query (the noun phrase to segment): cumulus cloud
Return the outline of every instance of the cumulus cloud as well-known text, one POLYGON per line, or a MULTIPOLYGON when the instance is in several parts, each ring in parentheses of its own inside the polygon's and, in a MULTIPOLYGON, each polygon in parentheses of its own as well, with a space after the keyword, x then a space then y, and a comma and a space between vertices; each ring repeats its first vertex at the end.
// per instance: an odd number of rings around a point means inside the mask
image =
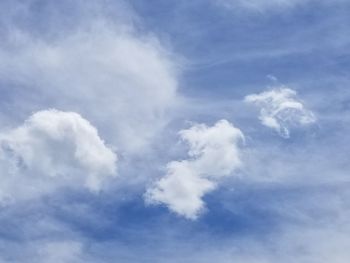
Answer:
MULTIPOLYGON (((131 19, 124 18, 128 12, 123 9, 114 13, 112 2, 106 7, 96 2, 90 9, 86 7, 92 5, 78 0, 75 5, 70 1, 65 4, 71 7, 73 15, 59 21, 54 20, 56 16, 47 16, 40 26, 37 26, 38 21, 32 21, 36 17, 41 18, 31 6, 33 1, 27 1, 31 4, 22 4, 19 9, 13 8, 12 16, 21 17, 33 22, 33 28, 20 27, 12 21, 8 30, 3 35, 3 40, 0 44, 0 69, 1 83, 6 83, 7 88, 3 88, 8 97, 16 99, 16 105, 10 104, 10 108, 16 106, 16 113, 24 115, 42 108, 54 107, 69 111, 79 112, 95 123, 104 133, 106 137, 124 153, 138 153, 148 145, 169 119, 168 111, 177 103, 177 66, 175 59, 153 34, 136 30, 131 19), (72 20, 68 28, 65 23, 72 20), (37 30, 45 31, 38 34, 37 30)), ((43 5, 47 14, 56 13, 55 8, 59 8, 61 4, 55 1, 43 5)))
POLYGON ((117 154, 108 148, 98 134, 96 128, 78 114, 73 112, 64 112, 56 110, 44 110, 34 114, 17 128, 0 133, 0 162, 1 178, 0 195, 1 201, 31 198, 53 191, 61 186, 84 187, 94 192, 101 190, 103 183, 107 177, 116 175, 117 154))
POLYGON ((221 177, 231 175, 233 171, 241 166, 239 143, 244 139, 243 133, 226 120, 221 120, 211 127, 204 124, 197 124, 188 129, 179 132, 181 139, 189 145, 188 159, 179 161, 173 161, 167 164, 167 174, 157 182, 153 187, 148 189, 145 195, 146 202, 151 203, 162 203, 168 206, 168 208, 178 214, 190 219, 196 219, 205 206, 202 197, 207 193, 215 189, 218 181, 221 177))
POLYGON ((245 97, 245 102, 250 103, 260 108, 260 113, 259 118, 262 124, 277 131, 279 135, 285 138, 290 138, 290 127, 301 126, 313 123, 317 120, 311 110, 308 110, 301 101, 297 97, 296 91, 282 86, 257 94, 252 94, 245 97))

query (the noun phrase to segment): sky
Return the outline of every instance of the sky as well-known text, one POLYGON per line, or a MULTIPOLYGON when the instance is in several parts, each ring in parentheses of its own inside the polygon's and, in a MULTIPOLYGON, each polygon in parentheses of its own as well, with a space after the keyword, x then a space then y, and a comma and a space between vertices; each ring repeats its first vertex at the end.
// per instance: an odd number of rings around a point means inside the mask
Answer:
POLYGON ((348 263, 350 259, 350 44, 350 2, 346 0, 131 0, 24 0, 0 0, 0 263, 213 263, 262 263, 267 262, 304 263, 348 263))

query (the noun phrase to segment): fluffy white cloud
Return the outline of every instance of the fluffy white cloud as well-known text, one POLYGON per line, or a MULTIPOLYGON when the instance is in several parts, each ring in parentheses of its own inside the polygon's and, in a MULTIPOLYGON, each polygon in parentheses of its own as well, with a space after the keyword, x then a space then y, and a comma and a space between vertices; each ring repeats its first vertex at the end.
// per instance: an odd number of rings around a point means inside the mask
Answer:
POLYGON ((115 153, 106 146, 99 136, 96 128, 78 114, 73 112, 65 112, 54 110, 46 110, 35 113, 21 126, 12 130, 5 131, 0 134, 0 176, 1 180, 0 193, 1 200, 30 198, 53 191, 61 186, 80 187, 85 187, 94 192, 100 190, 106 178, 116 174, 116 165, 117 157, 115 153))
POLYGON ((175 161, 168 164, 166 176, 162 178, 156 183, 155 187, 148 190, 146 194, 146 201, 150 203, 163 203, 167 205, 169 209, 189 219, 195 219, 204 206, 202 198, 206 193, 216 189, 216 184, 210 180, 201 177, 196 170, 192 167, 192 163, 186 160, 182 161, 175 161))
POLYGON ((152 188, 148 189, 145 195, 146 202, 151 203, 162 203, 168 206, 168 208, 178 214, 190 219, 196 219, 205 206, 202 197, 207 193, 215 189, 219 178, 223 176, 228 176, 241 165, 239 144, 244 138, 243 133, 226 120, 221 120, 211 127, 209 127, 204 124, 196 124, 189 129, 180 131, 181 139, 187 142, 190 147, 188 153, 190 158, 186 160, 170 162, 167 166, 167 174, 157 182, 152 188))
POLYGON ((276 130, 283 138, 289 138, 290 134, 290 127, 307 125, 316 121, 314 114, 310 110, 306 109, 302 102, 298 99, 294 90, 282 86, 257 94, 252 94, 245 97, 245 102, 253 104, 260 108, 260 114, 259 119, 261 120, 262 124, 276 130))

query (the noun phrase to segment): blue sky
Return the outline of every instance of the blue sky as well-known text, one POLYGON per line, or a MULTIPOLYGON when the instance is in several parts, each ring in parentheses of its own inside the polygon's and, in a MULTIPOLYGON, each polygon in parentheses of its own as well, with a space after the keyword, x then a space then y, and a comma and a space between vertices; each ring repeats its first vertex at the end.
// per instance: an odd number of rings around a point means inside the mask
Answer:
POLYGON ((349 48, 350 2, 345 0, 223 0, 163 1, 159 0, 19 1, 1 0, 0 8, 0 263, 25 262, 65 263, 98 262, 202 263, 325 262, 347 263, 350 259, 350 163, 350 103, 349 48))

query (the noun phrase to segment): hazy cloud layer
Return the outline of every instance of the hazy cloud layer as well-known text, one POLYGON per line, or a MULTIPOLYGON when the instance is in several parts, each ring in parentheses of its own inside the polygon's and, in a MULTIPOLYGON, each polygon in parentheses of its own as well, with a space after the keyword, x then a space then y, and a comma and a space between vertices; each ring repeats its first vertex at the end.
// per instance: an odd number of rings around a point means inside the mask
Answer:
MULTIPOLYGON (((178 70, 175 58, 161 44, 154 35, 145 33, 138 33, 131 22, 120 19, 113 22, 98 14, 99 6, 86 10, 90 4, 79 6, 75 19, 78 21, 69 28, 61 28, 59 23, 48 18, 55 26, 49 27, 45 33, 40 35, 28 29, 14 26, 4 36, 4 40, 0 45, 0 70, 2 83, 6 83, 6 88, 2 88, 7 96, 16 98, 16 103, 20 106, 14 111, 18 114, 35 111, 38 107, 42 108, 53 107, 70 111, 78 111, 104 129, 104 134, 121 150, 128 153, 137 153, 151 143, 153 137, 168 121, 168 111, 177 103, 177 74, 178 70)), ((128 16, 126 11, 122 16, 128 16)))
MULTIPOLYGON (((327 0, 317 0, 319 1, 311 0, 216 0, 217 3, 227 8, 234 10, 244 10, 262 13, 269 12, 284 11, 290 9, 304 6, 310 3, 316 2, 319 4, 323 4, 327 3, 327 0)), ((337 0, 333 2, 338 2, 343 0, 337 0)))

